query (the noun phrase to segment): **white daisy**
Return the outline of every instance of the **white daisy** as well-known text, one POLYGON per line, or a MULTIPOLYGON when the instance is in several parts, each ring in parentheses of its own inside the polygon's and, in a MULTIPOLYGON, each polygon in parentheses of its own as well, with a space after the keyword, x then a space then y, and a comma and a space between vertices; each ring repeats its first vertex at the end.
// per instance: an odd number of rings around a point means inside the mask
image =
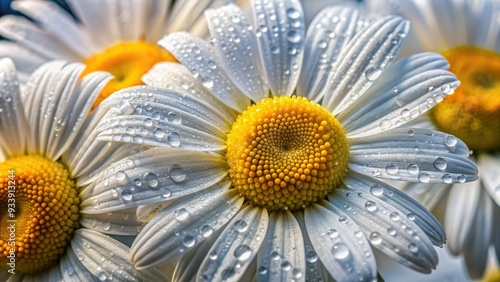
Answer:
POLYGON ((28 82, 25 94, 25 103, 22 102, 15 68, 11 59, 1 59, 0 64, 0 143, 0 232, 0 281, 87 281, 113 279, 124 281, 139 281, 165 279, 157 270, 139 271, 132 266, 128 257, 129 247, 101 233, 124 235, 136 235, 142 225, 135 217, 135 209, 106 214, 99 213, 90 215, 85 214, 85 209, 78 205, 92 195, 91 191, 83 189, 107 161, 123 158, 126 154, 110 143, 93 141, 96 134, 95 124, 104 111, 97 110, 91 117, 86 118, 94 100, 111 76, 107 73, 97 72, 81 77, 84 65, 75 63, 71 64, 59 61, 44 65, 34 73, 28 82))
POLYGON ((0 41, 0 57, 6 56, 13 59, 18 70, 21 82, 25 82, 31 73, 44 62, 55 59, 61 59, 73 62, 82 62, 86 65, 85 74, 95 71, 108 71, 116 77, 108 83, 101 94, 96 100, 94 107, 106 97, 115 91, 132 85, 142 85, 141 78, 155 63, 162 61, 176 61, 171 55, 155 44, 160 38, 171 32, 185 30, 198 35, 206 34, 207 28, 202 16, 204 9, 234 2, 230 0, 190 0, 176 1, 174 5, 168 0, 66 0, 69 13, 53 1, 24 0, 12 2, 12 7, 32 19, 33 21, 21 16, 5 16, 0 19, 0 35, 9 40, 0 41))
POLYGON ((147 205, 138 211, 139 216, 146 219, 166 207, 144 227, 131 248, 132 259, 138 270, 180 258, 173 280, 250 280, 255 276, 258 281, 325 280, 330 276, 339 281, 364 281, 376 279, 377 270, 372 248, 377 248, 402 264, 422 272, 429 272, 437 265, 437 255, 432 245, 442 245, 446 237, 437 220, 415 200, 373 177, 428 182, 443 182, 442 177, 449 177, 455 182, 477 180, 477 168, 467 157, 469 151, 465 144, 451 135, 429 130, 396 128, 422 114, 458 86, 457 78, 446 70, 449 66, 442 56, 430 53, 420 54, 392 63, 409 28, 408 22, 398 17, 385 17, 367 25, 355 9, 340 7, 326 9, 317 16, 306 35, 300 1, 257 1, 252 2, 254 26, 250 25, 240 9, 233 5, 206 12, 213 44, 186 33, 173 33, 159 42, 184 65, 168 63, 156 65, 144 79, 149 86, 135 87, 117 92, 102 104, 111 108, 98 127, 100 140, 154 145, 159 147, 133 155, 115 164, 92 185, 94 196, 81 203, 84 208, 98 204, 101 212, 110 212, 139 205, 147 205), (432 163, 437 159, 447 162, 446 168, 435 168, 432 163), (133 164, 130 168, 117 170, 127 162, 133 164))
MULTIPOLYGON (((418 120, 418 126, 437 129, 455 135, 464 141, 474 152, 474 158, 480 169, 481 175, 478 181, 456 187, 452 185, 442 184, 427 186, 410 185, 403 188, 430 209, 438 205, 446 205, 437 209, 446 209, 444 221, 450 249, 455 255, 463 254, 471 277, 478 278, 483 275, 488 259, 488 247, 493 246, 496 250, 496 256, 500 260, 500 91, 500 22, 498 17, 500 10, 498 1, 477 0, 415 1, 407 0, 395 2, 391 6, 393 11, 411 19, 413 28, 408 37, 410 43, 403 46, 406 54, 424 51, 440 52, 451 63, 450 71, 456 74, 462 83, 453 96, 447 98, 430 112, 418 120)), ((383 7, 387 7, 385 0, 383 7)))

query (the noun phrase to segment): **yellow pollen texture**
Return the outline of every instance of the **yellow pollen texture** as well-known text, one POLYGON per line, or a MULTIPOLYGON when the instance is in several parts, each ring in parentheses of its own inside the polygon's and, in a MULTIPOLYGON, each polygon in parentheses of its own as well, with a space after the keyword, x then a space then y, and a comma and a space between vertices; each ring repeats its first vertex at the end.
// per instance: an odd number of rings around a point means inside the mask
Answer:
POLYGON ((474 47, 463 46, 443 52, 443 56, 450 62, 450 71, 454 73, 461 82, 460 86, 456 89, 454 94, 448 96, 431 110, 431 115, 438 129, 454 135, 462 139, 472 150, 495 150, 500 149, 500 54, 490 51, 474 47))
POLYGON ((340 184, 346 174, 349 155, 348 142, 342 127, 335 117, 319 105, 313 103, 302 97, 281 97, 265 99, 251 106, 241 114, 233 125, 227 140, 227 158, 230 168, 230 176, 234 186, 244 198, 254 204, 265 207, 270 210, 293 210, 300 209, 323 198, 340 184))
POLYGON ((75 182, 70 176, 68 170, 61 164, 47 159, 39 155, 29 155, 25 156, 13 157, 0 164, 0 269, 11 269, 12 265, 7 264, 15 260, 15 273, 30 274, 42 271, 57 263, 65 251, 72 237, 73 231, 78 227, 79 213, 79 200, 75 182))
POLYGON ((120 42, 112 46, 100 53, 94 55, 85 60, 86 68, 82 76, 97 71, 106 71, 112 74, 115 78, 107 84, 93 105, 93 109, 99 105, 104 99, 113 93, 121 89, 133 86, 143 85, 141 78, 146 73, 157 63, 164 61, 177 62, 175 58, 169 52, 154 44, 149 43, 145 41, 136 41, 134 42, 120 42))

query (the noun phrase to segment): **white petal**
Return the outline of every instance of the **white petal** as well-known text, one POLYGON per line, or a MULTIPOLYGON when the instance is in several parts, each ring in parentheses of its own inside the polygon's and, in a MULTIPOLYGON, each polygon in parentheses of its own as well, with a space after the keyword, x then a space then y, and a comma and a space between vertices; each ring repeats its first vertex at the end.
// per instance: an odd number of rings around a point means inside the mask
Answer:
POLYGON ((209 254, 215 254, 216 258, 207 256, 199 268, 197 275, 198 281, 218 281, 228 279, 232 281, 237 281, 244 273, 248 266, 259 250, 268 228, 268 213, 266 209, 252 205, 248 205, 235 216, 227 226, 209 251, 209 254))
POLYGON ((208 42, 184 32, 177 32, 169 35, 158 42, 158 44, 164 47, 192 72, 196 79, 202 83, 213 95, 232 108, 241 112, 249 106, 250 100, 234 86, 232 82, 223 69, 222 65, 213 48, 208 42))
POLYGON ((273 0, 269 1, 255 0, 252 4, 255 27, 255 31, 259 45, 261 60, 270 90, 274 96, 291 95, 294 91, 297 84, 302 63, 303 51, 303 47, 305 39, 305 28, 304 17, 300 1, 296 0, 289 0, 281 1, 273 0))
POLYGON ((166 34, 166 22, 169 18, 170 7, 171 5, 171 0, 157 1, 151 1, 143 2, 142 5, 145 5, 144 10, 146 17, 142 20, 144 20, 144 27, 143 32, 145 32, 145 40, 149 42, 157 42, 160 38, 166 34))
POLYGON ((304 63, 297 88, 297 95, 304 96, 309 100, 317 102, 322 98, 321 94, 328 81, 331 73, 333 73, 341 52, 347 45, 360 27, 359 23, 359 12, 355 9, 348 7, 336 6, 323 9, 315 18, 308 28, 306 39, 304 45, 304 63))
POLYGON ((156 87, 166 88, 179 93, 187 93, 198 98, 203 101, 207 108, 210 106, 211 111, 217 113, 217 117, 221 121, 213 120, 220 123, 220 127, 224 132, 229 132, 232 124, 236 120, 238 113, 223 103, 214 96, 198 81, 194 79, 192 75, 186 67, 178 63, 166 62, 162 63, 159 63, 154 66, 142 78, 145 84, 156 87))
POLYGON ((26 147, 27 137, 29 129, 27 121, 24 113, 24 109, 19 88, 19 83, 17 78, 16 71, 13 61, 9 59, 0 59, 0 83, 2 86, 0 90, 0 146, 3 152, 8 156, 24 154, 26 147))
POLYGON ((71 246, 74 252, 82 264, 86 267, 88 271, 101 280, 105 280, 112 277, 120 281, 138 280, 153 281, 161 281, 166 279, 158 270, 154 269, 138 271, 132 265, 128 257, 128 247, 125 245, 109 237, 98 232, 86 229, 79 229, 75 231, 74 237, 71 242, 71 246))
POLYGON ((162 202, 151 204, 142 205, 138 207, 137 208, 136 215, 139 221, 144 222, 142 223, 147 223, 150 221, 164 209, 164 208, 172 203, 172 201, 164 201, 166 202, 162 202))
POLYGON ((467 158, 468 149, 463 142, 451 135, 441 132, 423 129, 406 129, 402 128, 368 137, 351 140, 349 168, 360 173, 381 178, 427 183, 431 182, 446 183, 462 183, 478 179, 478 170, 473 161, 467 158))
POLYGON ((394 184, 394 186, 398 188, 406 194, 424 206, 427 210, 432 210, 443 200, 443 196, 451 185, 443 183, 434 183, 430 185, 426 183, 403 182, 398 185, 394 184))
POLYGON ((305 275, 306 281, 329 281, 330 276, 319 259, 317 254, 312 244, 307 231, 306 224, 304 220, 304 214, 302 210, 294 211, 294 214, 300 226, 300 227, 304 241, 304 247, 306 262, 305 275))
POLYGON ((492 244, 495 248, 495 250, 497 261, 500 261, 500 206, 496 205, 495 204, 493 208, 494 210, 494 215, 493 229, 494 227, 493 235, 492 244))
POLYGON ((480 181, 477 181, 464 184, 455 185, 451 188, 447 203, 444 225, 448 239, 448 246, 453 255, 457 255, 462 253, 473 228, 473 220, 480 203, 480 194, 481 188, 480 181))
POLYGON ((180 92, 164 89, 160 89, 147 86, 128 88, 115 93, 103 102, 102 106, 113 107, 102 120, 98 127, 99 133, 98 140, 109 141, 119 141, 129 143, 178 148, 200 151, 217 151, 225 148, 226 133, 221 128, 228 123, 220 112, 213 109, 211 105, 196 97, 180 92))
POLYGON ((438 262, 438 257, 430 240, 418 225, 411 220, 412 214, 408 218, 404 218, 402 211, 393 206, 388 206, 385 202, 370 194, 348 190, 338 189, 335 193, 331 195, 333 205, 340 209, 344 210, 361 229, 370 242, 372 246, 380 250, 395 260, 404 265, 420 272, 429 273, 435 268, 438 262))
POLYGON ((354 191, 361 192, 365 195, 369 195, 370 194, 378 198, 386 204, 384 205, 389 205, 394 209, 400 212, 399 216, 410 219, 421 228, 435 245, 442 245, 446 239, 444 230, 439 221, 424 207, 418 202, 399 190, 383 182, 375 180, 375 179, 354 173, 349 173, 344 182, 345 186, 354 191))
MULTIPOLYGON (((215 8, 219 6, 228 4, 234 2, 230 0, 185 0, 180 2, 175 2, 171 15, 168 21, 168 26, 167 33, 171 33, 185 30, 189 32, 198 36, 202 36, 204 34, 199 32, 195 32, 199 21, 204 20, 203 13, 208 9, 215 8)), ((203 24, 206 25, 205 21, 203 24)))
POLYGON ((180 258, 175 268, 174 272, 172 276, 172 281, 195 281, 197 272, 200 266, 207 255, 215 256, 215 254, 209 254, 209 250, 213 245, 224 229, 219 229, 214 235, 209 237, 200 244, 194 247, 180 258))
MULTIPOLYGON (((224 158, 219 155, 200 152, 193 152, 181 150, 161 148, 154 148, 128 157, 107 167, 103 175, 86 188, 91 196, 85 199, 80 206, 82 213, 92 214, 109 212, 135 206, 154 203, 176 198, 199 191, 214 185, 226 176, 228 172, 227 163, 224 158)), ((222 185, 230 180, 226 179, 216 185, 222 185)))
POLYGON ((258 50, 257 39, 255 35, 251 30, 246 18, 242 11, 235 5, 230 5, 214 10, 207 10, 206 15, 216 52, 229 77, 238 88, 248 97, 254 101, 259 101, 269 96, 269 90, 264 80, 259 76, 262 72, 258 50))
POLYGON ((464 252, 465 262, 467 266, 470 277, 474 279, 480 279, 483 275, 488 262, 488 252, 490 245, 493 226, 493 206, 494 204, 488 193, 485 189, 481 189, 480 196, 480 203, 477 210, 474 215, 473 224, 468 240, 467 240, 464 252))
POLYGON ((131 248, 131 257, 135 267, 141 269, 159 265, 173 260, 177 258, 212 235, 229 221, 240 208, 243 203, 243 198, 238 196, 237 190, 227 191, 231 185, 227 182, 225 185, 201 192, 192 197, 179 199, 175 201, 163 210, 151 221, 145 226, 142 232, 138 235, 131 248))
POLYGON ((404 37, 408 32, 409 26, 409 22, 399 17, 385 17, 375 22, 371 25, 357 33, 345 48, 345 51, 340 55, 341 61, 329 81, 327 86, 324 90, 324 98, 323 105, 335 115, 341 112, 348 106, 359 98, 390 64, 398 53, 404 37))
MULTIPOLYGON (((13 42, 8 41, 0 41, 0 57, 10 57, 14 62, 16 66, 17 71, 24 76, 28 76, 38 68, 41 64, 46 63, 48 59, 37 53, 27 48, 13 42)), ((21 81, 22 83, 26 83, 26 81, 21 81)))
POLYGON ((289 211, 273 211, 269 219, 269 228, 258 256, 257 266, 259 270, 257 278, 257 281, 305 281, 305 274, 306 268, 304 242, 301 229, 297 221, 289 211), (268 269, 265 273, 261 270, 268 269))
POLYGON ((373 281, 377 275, 375 259, 370 246, 368 242, 358 227, 342 210, 338 209, 323 200, 323 204, 330 205, 331 211, 317 204, 315 204, 305 209, 305 221, 308 234, 315 251, 323 264, 333 278, 337 281, 373 281))
POLYGON ((387 75, 382 75, 366 93, 337 117, 345 128, 347 136, 352 138, 370 135, 389 130, 411 121, 426 112, 447 95, 452 94, 459 83, 455 75, 443 69, 447 67, 447 62, 442 56, 429 53, 425 53, 404 59, 389 67, 387 75))
POLYGON ((478 158, 478 165, 480 169, 481 176, 481 180, 486 189, 492 198, 496 203, 496 205, 500 206, 500 154, 485 154, 481 154, 478 158))
POLYGON ((70 49, 81 58, 86 58, 99 50, 91 43, 72 17, 57 4, 49 1, 19 1, 12 4, 13 9, 17 10, 32 18, 39 24, 42 29, 62 42, 64 46, 70 49))
POLYGON ((139 145, 131 144, 126 144, 114 142, 106 142, 95 140, 98 133, 97 124, 107 111, 107 108, 99 107, 92 112, 91 116, 86 118, 72 143, 62 157, 62 161, 67 165, 73 177, 77 179, 77 185, 80 187, 85 186, 95 179, 105 166, 129 156, 147 148, 146 146, 141 147, 139 151, 139 145))
POLYGON ((52 59, 63 59, 73 61, 78 61, 81 59, 61 42, 50 35, 25 18, 7 15, 0 19, 0 35, 13 41, 40 54, 45 57, 52 59))
POLYGON ((32 143, 28 147, 29 152, 35 152, 42 153, 56 161, 68 147, 76 136, 95 99, 107 82, 112 78, 108 73, 100 72, 91 73, 80 80, 81 73, 86 66, 78 63, 69 64, 60 61, 56 61, 44 65, 35 72, 43 74, 38 78, 35 74, 28 84, 26 96, 31 97, 32 101, 26 109, 28 113, 28 120, 31 126, 32 143))
POLYGON ((136 209, 135 207, 112 212, 97 214, 81 214, 80 220, 80 224, 86 227, 103 233, 117 235, 137 235, 141 231, 143 223, 136 217, 136 209))
POLYGON ((70 245, 65 255, 61 258, 60 265, 60 269, 63 276, 64 281, 75 281, 90 282, 94 282, 95 277, 94 277, 80 261, 76 256, 70 245))

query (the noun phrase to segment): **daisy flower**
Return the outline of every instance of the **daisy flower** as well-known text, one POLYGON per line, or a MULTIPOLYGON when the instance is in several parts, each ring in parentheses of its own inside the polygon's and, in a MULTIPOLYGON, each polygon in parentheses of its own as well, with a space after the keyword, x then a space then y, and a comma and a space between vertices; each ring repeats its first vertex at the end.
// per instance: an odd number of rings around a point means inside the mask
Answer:
POLYGON ((112 161, 114 157, 121 159, 125 154, 108 142, 94 142, 96 120, 102 115, 97 112, 89 118, 86 118, 94 100, 111 76, 103 72, 97 72, 81 77, 85 66, 77 63, 70 64, 58 61, 44 65, 34 73, 28 82, 23 103, 14 64, 10 59, 1 59, 0 64, 0 79, 2 87, 0 94, 0 272, 0 281, 87 281, 113 279, 124 281, 139 281, 165 279, 156 269, 141 271, 135 270, 128 257, 129 247, 103 234, 132 235, 137 234, 141 224, 135 217, 133 212, 122 211, 108 214, 96 213, 87 216, 79 205, 93 194, 84 188, 108 160, 112 161))
POLYGON ((138 269, 153 267, 180 257, 173 280, 215 281, 219 280, 298 281, 326 281, 330 276, 339 281, 372 281, 378 276, 372 248, 377 248, 403 265, 422 272, 429 272, 437 265, 437 255, 432 245, 443 245, 445 235, 438 221, 422 206, 403 193, 375 178, 403 179, 409 181, 442 182, 443 177, 454 182, 465 182, 477 179, 477 167, 467 159, 469 150, 462 141, 449 134, 429 130, 396 128, 424 113, 460 84, 441 55, 429 53, 420 54, 392 63, 409 29, 408 21, 391 15, 368 23, 351 7, 335 7, 324 10, 316 17, 306 35, 300 2, 296 0, 280 1, 257 1, 252 1, 253 26, 235 4, 207 11, 206 16, 212 38, 211 43, 187 33, 173 33, 159 42, 183 64, 165 63, 157 65, 143 78, 148 85, 122 90, 109 97, 102 105, 111 108, 98 125, 98 140, 125 142, 158 146, 131 156, 112 165, 90 187, 95 195, 82 202, 84 209, 98 204, 100 213, 146 205, 138 210, 139 219, 151 219, 131 246, 131 259, 138 269), (446 167, 434 167, 435 160, 442 160, 446 167), (126 162, 134 163, 130 168, 120 169, 126 162))
MULTIPOLYGON (((488 259, 488 249, 491 245, 496 251, 496 257, 500 261, 500 95, 500 27, 498 2, 482 0, 473 1, 459 0, 433 1, 406 1, 393 2, 392 10, 412 20, 413 29, 408 38, 411 44, 405 44, 403 50, 408 54, 424 51, 440 52, 450 63, 450 71, 456 74, 461 83, 454 95, 448 97, 431 111, 418 120, 418 126, 435 129, 455 135, 465 142, 474 153, 473 158, 480 168, 481 173, 480 180, 464 185, 456 186, 446 182, 429 186, 408 185, 403 189, 428 207, 445 210, 444 223, 449 242, 448 246, 454 255, 463 254, 471 277, 478 278, 483 275, 488 259)), ((384 9, 388 4, 384 1, 384 9)))
POLYGON ((18 70, 21 82, 25 82, 31 73, 44 62, 56 59, 85 63, 86 67, 84 74, 96 71, 108 71, 115 77, 106 86, 95 102, 94 108, 106 97, 117 90, 134 85, 142 85, 141 78, 154 64, 163 61, 175 61, 173 56, 158 46, 156 42, 167 33, 184 30, 201 36, 208 31, 202 16, 204 9, 232 2, 231 0, 183 0, 171 5, 171 0, 135 0, 94 0, 90 1, 70 0, 64 1, 68 8, 68 12, 53 1, 24 0, 13 2, 12 7, 33 20, 18 16, 5 16, 0 19, 0 35, 9 40, 0 41, 0 57, 6 56, 13 59, 18 70))

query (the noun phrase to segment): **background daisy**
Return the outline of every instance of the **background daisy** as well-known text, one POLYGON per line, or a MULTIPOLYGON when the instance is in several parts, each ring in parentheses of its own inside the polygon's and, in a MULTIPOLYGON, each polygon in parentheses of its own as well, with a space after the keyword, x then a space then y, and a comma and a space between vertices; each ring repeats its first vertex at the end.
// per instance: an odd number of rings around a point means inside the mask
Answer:
POLYGON ((52 1, 42 1, 24 0, 12 2, 12 7, 32 19, 32 21, 24 17, 8 15, 0 18, 0 35, 7 39, 0 42, 0 57, 7 56, 13 59, 18 70, 21 82, 25 82, 31 73, 44 62, 55 59, 84 63, 86 67, 84 74, 99 70, 110 72, 115 78, 108 83, 96 101, 94 107, 107 96, 117 90, 134 85, 142 85, 141 76, 159 61, 176 61, 169 53, 155 44, 159 39, 170 32, 184 30, 199 35, 205 34, 207 30, 202 14, 205 9, 233 2, 229 0, 189 0, 177 1, 171 5, 171 1, 141 0, 94 0, 88 1, 66 0, 69 13, 52 1))
POLYGON ((500 22, 497 17, 500 12, 498 2, 483 0, 472 1, 458 0, 434 1, 406 1, 394 1, 388 6, 385 0, 369 2, 373 9, 385 11, 390 7, 390 12, 397 13, 409 18, 412 23, 412 31, 408 36, 408 42, 402 47, 405 54, 426 51, 441 52, 450 63, 450 70, 456 74, 461 83, 455 94, 447 98, 427 115, 417 121, 415 126, 438 129, 455 135, 462 139, 474 152, 474 158, 481 171, 481 180, 448 190, 453 185, 445 184, 424 186, 420 185, 409 185, 403 188, 427 207, 445 210, 444 220, 449 242, 448 246, 455 255, 464 254, 466 264, 472 278, 478 278, 483 275, 488 259, 488 247, 495 247, 497 260, 500 258, 500 146, 500 93, 500 22))
POLYGON ((98 212, 88 216, 80 204, 93 194, 84 188, 97 174, 107 162, 122 158, 130 152, 129 148, 124 151, 117 150, 118 146, 105 142, 95 142, 95 123, 104 113, 98 109, 91 117, 86 118, 94 100, 111 76, 103 71, 80 77, 85 65, 58 61, 43 65, 28 81, 25 96, 26 102, 22 102, 15 68, 11 59, 1 59, 0 64, 0 78, 2 86, 0 93, 0 204, 0 281, 63 281, 116 279, 122 281, 153 281, 165 278, 155 269, 140 272, 133 267, 128 258, 128 247, 104 234, 136 235, 140 228, 140 223, 135 217, 135 209, 104 214, 98 212))
MULTIPOLYGON (((371 280, 376 278, 376 266, 371 247, 377 248, 402 264, 422 272, 430 272, 437 263, 437 256, 432 244, 441 245, 445 239, 443 231, 435 218, 414 200, 374 177, 426 182, 442 182, 443 175, 455 182, 477 179, 477 169, 467 158, 469 149, 454 136, 430 130, 394 129, 425 112, 457 86, 456 77, 445 69, 449 66, 442 56, 429 53, 417 55, 392 63, 408 31, 408 22, 398 17, 385 17, 367 26, 355 9, 338 7, 323 10, 314 21, 306 36, 300 1, 253 1, 253 27, 235 5, 206 12, 213 44, 187 33, 173 33, 159 42, 184 65, 167 63, 157 65, 143 78, 149 86, 126 89, 111 96, 102 106, 112 107, 98 126, 100 140, 160 146, 131 156, 133 166, 116 174, 116 169, 103 175, 91 185, 94 196, 81 203, 84 208, 100 203, 101 212, 110 212, 139 205, 148 205, 137 212, 144 220, 166 207, 146 225, 132 246, 131 255, 136 267, 144 269, 181 257, 174 279, 221 280, 257 279, 266 281, 287 280, 324 280, 331 276, 338 281, 371 280), (431 165, 436 158, 446 159, 447 167, 439 169, 431 165)), ((124 159, 109 167, 122 166, 124 159)))

